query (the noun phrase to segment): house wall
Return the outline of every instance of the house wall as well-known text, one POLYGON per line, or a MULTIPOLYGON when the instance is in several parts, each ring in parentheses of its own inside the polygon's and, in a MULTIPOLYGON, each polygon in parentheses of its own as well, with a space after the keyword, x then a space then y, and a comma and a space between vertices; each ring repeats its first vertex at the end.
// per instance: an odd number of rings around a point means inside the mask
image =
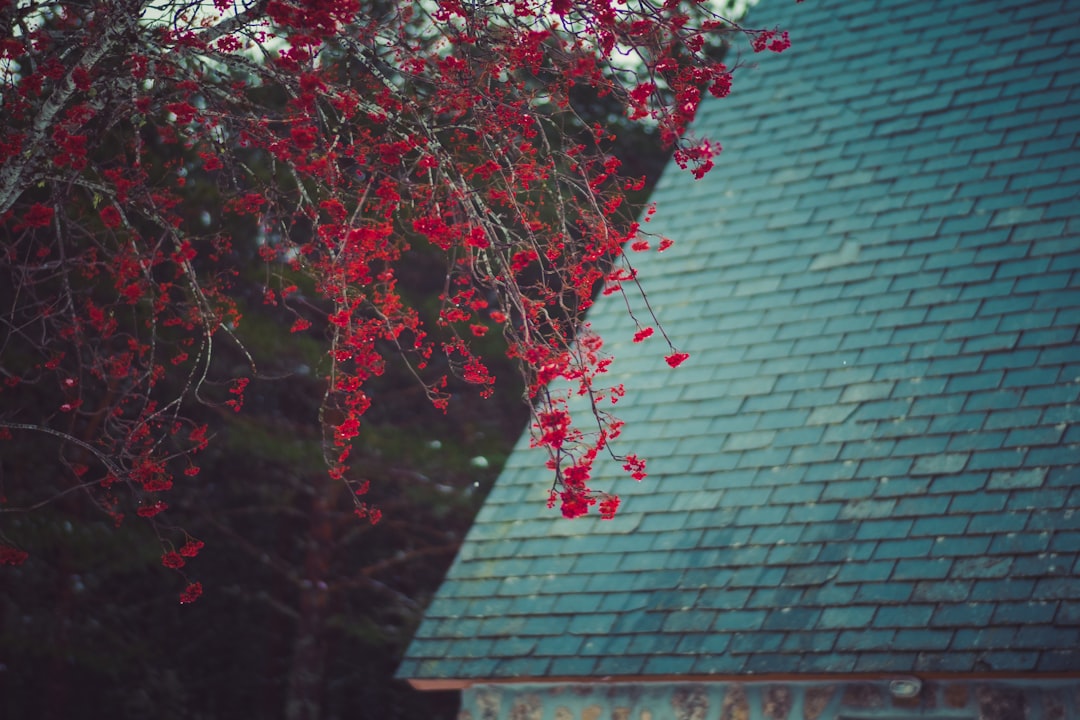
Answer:
POLYGON ((464 690, 459 720, 1074 720, 1080 717, 1080 680, 925 681, 914 699, 895 698, 890 692, 890 680, 852 682, 626 683, 523 685, 478 685, 464 690))

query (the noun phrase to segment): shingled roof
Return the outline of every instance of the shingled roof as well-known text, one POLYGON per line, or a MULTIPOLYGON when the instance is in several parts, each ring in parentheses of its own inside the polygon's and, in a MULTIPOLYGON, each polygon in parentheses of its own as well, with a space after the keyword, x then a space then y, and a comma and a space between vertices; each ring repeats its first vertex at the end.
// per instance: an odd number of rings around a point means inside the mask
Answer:
POLYGON ((781 56, 745 55, 730 98, 704 103, 694 129, 724 142, 717 170, 701 181, 670 169, 656 190, 653 230, 676 239, 673 249, 637 257, 650 300, 689 362, 672 372, 655 337, 638 346, 621 300, 602 299, 590 317, 616 359, 614 371, 630 392, 619 408, 627 424, 622 446, 649 458, 650 477, 636 485, 613 463, 599 464, 596 484, 623 495, 616 520, 562 520, 543 510, 549 475, 524 438, 493 489, 398 672, 418 684, 486 679, 905 672, 1055 672, 1080 670, 1080 161, 1080 4, 1070 1, 934 3, 929 0, 764 0, 749 18, 753 26, 790 28, 794 47, 781 56))

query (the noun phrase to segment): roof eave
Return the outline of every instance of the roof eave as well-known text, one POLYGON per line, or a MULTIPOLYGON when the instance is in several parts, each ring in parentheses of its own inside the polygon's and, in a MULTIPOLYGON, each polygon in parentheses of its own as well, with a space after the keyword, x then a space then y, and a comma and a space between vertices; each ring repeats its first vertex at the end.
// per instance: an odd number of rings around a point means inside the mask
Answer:
POLYGON ((463 690, 473 686, 500 684, 556 685, 570 683, 617 684, 733 682, 746 683, 807 682, 850 682, 895 679, 913 677, 929 681, 943 681, 1025 679, 1055 680, 1064 679, 1080 679, 1080 670, 1065 672, 1031 672, 1003 671, 957 673, 931 672, 906 673, 902 672, 802 674, 784 673, 744 675, 734 674, 683 675, 679 674, 661 675, 560 676, 556 677, 497 677, 475 678, 405 678, 412 687, 420 691, 444 691, 463 690))

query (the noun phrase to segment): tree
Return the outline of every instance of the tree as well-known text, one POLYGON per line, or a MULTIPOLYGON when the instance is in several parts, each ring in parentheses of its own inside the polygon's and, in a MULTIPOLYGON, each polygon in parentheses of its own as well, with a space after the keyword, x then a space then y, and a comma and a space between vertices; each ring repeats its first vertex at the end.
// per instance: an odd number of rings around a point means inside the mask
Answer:
MULTIPOLYGON (((717 145, 681 137, 704 92, 725 96, 734 72, 712 53, 707 38, 744 33, 755 51, 786 49, 787 34, 740 28, 698 5, 598 0, 403 3, 386 0, 329 0, 32 2, 7 3, 0 12, 4 128, 0 129, 0 273, 0 372, 3 376, 0 442, 49 455, 49 483, 5 482, 9 514, 82 495, 119 523, 132 513, 152 527, 164 547, 161 563, 182 573, 203 542, 166 523, 171 488, 199 475, 198 456, 211 442, 209 417, 241 411, 251 382, 268 377, 263 360, 245 340, 243 311, 253 299, 236 297, 258 272, 260 299, 298 338, 328 342, 326 355, 283 371, 316 379, 321 450, 327 473, 354 497, 355 514, 377 523, 382 511, 364 501, 369 486, 349 463, 374 381, 398 362, 437 409, 446 409, 454 377, 490 395, 494 378, 478 347, 498 332, 523 376, 536 444, 547 448, 554 481, 551 498, 569 518, 597 509, 610 518, 619 499, 588 486, 591 462, 618 434, 620 422, 604 408, 622 392, 601 380, 610 360, 580 321, 601 285, 607 293, 636 289, 636 273, 623 248, 649 250, 649 240, 625 212, 624 198, 644 181, 622 175, 604 123, 582 121, 574 102, 584 93, 611 101, 631 120, 653 124, 679 163, 699 176, 710 169, 717 145), (432 299, 408 296, 400 280, 411 264, 435 257, 444 280, 432 299), (594 416, 576 426, 566 407, 569 391, 589 396, 594 416), (570 381, 564 394, 549 389, 555 379, 570 381)), ((621 458, 634 478, 644 477, 644 461, 629 453, 621 458)), ((202 584, 190 580, 179 598, 186 604, 201 595, 202 584)), ((18 564, 26 551, 7 543, 0 560, 18 564)), ((674 368, 686 357, 672 346, 667 359, 674 368)), ((638 336, 651 334, 656 318, 644 318, 638 336)))

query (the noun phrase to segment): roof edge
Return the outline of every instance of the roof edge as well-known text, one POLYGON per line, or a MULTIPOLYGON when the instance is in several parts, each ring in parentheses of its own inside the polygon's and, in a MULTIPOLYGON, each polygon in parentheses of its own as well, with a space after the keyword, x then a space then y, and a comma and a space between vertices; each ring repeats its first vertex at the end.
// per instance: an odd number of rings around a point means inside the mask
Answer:
POLYGON ((906 672, 800 674, 784 673, 745 675, 712 674, 698 675, 631 675, 532 677, 496 678, 451 678, 427 679, 407 678, 407 682, 415 689, 421 691, 439 691, 462 690, 478 685, 498 685, 515 684, 548 685, 575 683, 604 684, 629 683, 671 683, 736 682, 749 684, 787 682, 843 682, 913 678, 932 681, 949 680, 1021 680, 1028 679, 1051 680, 1080 679, 1080 671, 1038 673, 1034 672, 1009 672, 1001 671, 980 673, 906 672))

